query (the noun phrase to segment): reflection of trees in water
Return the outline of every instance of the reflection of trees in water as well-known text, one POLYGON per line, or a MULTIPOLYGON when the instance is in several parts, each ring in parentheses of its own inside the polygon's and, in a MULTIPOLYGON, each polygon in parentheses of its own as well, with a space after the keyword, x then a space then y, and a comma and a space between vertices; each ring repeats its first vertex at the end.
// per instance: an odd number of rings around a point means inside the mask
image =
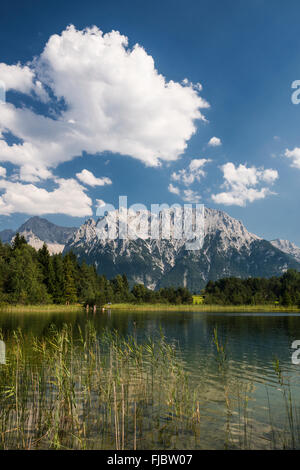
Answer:
POLYGON ((213 334, 214 327, 218 325, 218 329, 222 336, 230 341, 230 348, 232 357, 237 357, 242 354, 247 354, 250 359, 258 354, 263 358, 273 360, 275 355, 282 361, 290 361, 290 348, 292 340, 296 338, 300 338, 300 316, 292 315, 250 315, 212 315, 210 314, 205 316, 205 321, 208 327, 208 333, 213 334))

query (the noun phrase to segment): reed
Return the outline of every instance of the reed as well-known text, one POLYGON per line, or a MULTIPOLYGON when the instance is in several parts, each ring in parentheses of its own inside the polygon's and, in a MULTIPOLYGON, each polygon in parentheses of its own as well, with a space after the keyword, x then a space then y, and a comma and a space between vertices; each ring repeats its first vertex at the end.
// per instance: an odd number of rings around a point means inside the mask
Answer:
POLYGON ((185 311, 209 313, 216 313, 220 312, 225 313, 232 313, 236 312, 245 313, 261 313, 265 312, 270 313, 300 312, 300 309, 296 306, 285 307, 272 304, 258 305, 215 305, 203 304, 199 305, 195 304, 188 305, 184 304, 180 305, 162 304, 142 304, 122 303, 120 304, 115 304, 105 305, 106 310, 107 309, 122 311, 173 311, 185 312, 185 311))
MULTIPOLYGON (((194 380, 191 374, 187 372, 178 345, 167 340, 161 331, 154 336, 137 340, 136 334, 126 337, 120 336, 117 331, 105 330, 97 334, 93 325, 87 320, 83 328, 65 325, 60 329, 52 325, 47 335, 40 338, 30 334, 25 334, 19 329, 7 334, 0 331, 0 335, 7 343, 6 365, 0 365, 0 449, 152 449, 203 448, 202 433, 203 419, 207 406, 204 383, 194 380)), ((223 448, 253 448, 251 411, 249 407, 254 384, 233 381, 230 372, 230 354, 227 343, 215 328, 212 342, 215 352, 216 373, 220 374, 222 387, 219 399, 223 404, 223 448)), ((280 429, 273 423, 272 434, 268 444, 270 448, 300 448, 298 412, 287 382, 281 370, 279 362, 276 362, 274 372, 281 390, 282 402, 286 411, 286 428, 280 429)))
MULTIPOLYGON (((218 370, 223 388, 223 397, 225 414, 224 425, 225 434, 224 445, 224 449, 255 449, 257 444, 257 439, 254 438, 254 426, 249 405, 255 387, 252 381, 246 382, 237 380, 232 383, 232 376, 230 372, 230 363, 229 354, 227 350, 227 339, 223 342, 219 336, 217 328, 214 328, 213 335, 213 343, 215 347, 215 354, 218 370)), ((300 408, 293 396, 289 377, 284 375, 279 361, 276 357, 274 361, 274 374, 278 384, 276 391, 281 394, 280 407, 283 411, 284 415, 284 422, 279 424, 275 423, 273 419, 274 411, 270 399, 268 387, 266 388, 267 406, 270 432, 268 437, 264 437, 262 433, 258 436, 259 440, 265 440, 266 444, 263 448, 276 449, 300 449, 300 408)))
POLYGON ((65 305, 56 304, 38 305, 11 305, 7 304, 7 305, 0 304, 0 314, 3 313, 46 313, 59 312, 63 313, 72 312, 81 312, 83 308, 81 304, 65 305))
POLYGON ((191 409, 187 397, 187 379, 181 359, 177 355, 175 346, 168 343, 162 335, 156 339, 148 338, 139 344, 135 337, 121 338, 116 331, 105 331, 98 337, 91 323, 87 322, 85 329, 74 332, 69 325, 59 330, 52 326, 49 333, 43 340, 30 335, 24 336, 19 329, 5 338, 8 345, 7 364, 0 368, 0 448, 5 449, 130 449, 139 449, 147 447, 150 433, 153 447, 164 447, 167 436, 178 430, 181 421, 182 436, 190 432, 190 423, 196 410, 191 409), (160 433, 163 428, 166 434, 160 433))

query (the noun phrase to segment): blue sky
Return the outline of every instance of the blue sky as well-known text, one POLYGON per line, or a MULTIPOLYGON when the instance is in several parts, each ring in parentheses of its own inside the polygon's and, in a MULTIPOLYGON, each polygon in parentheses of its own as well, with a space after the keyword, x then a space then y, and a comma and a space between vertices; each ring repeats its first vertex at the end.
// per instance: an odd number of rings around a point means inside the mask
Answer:
POLYGON ((176 1, 64 1, 44 1, 10 2, 3 6, 0 18, 0 79, 7 87, 6 104, 0 105, 0 177, 0 229, 17 227, 31 215, 41 215, 58 224, 78 225, 95 212, 99 200, 117 205, 119 195, 127 195, 129 204, 201 202, 210 207, 223 210, 242 221, 249 230, 267 239, 284 238, 300 244, 299 197, 300 167, 300 106, 291 103, 292 82, 300 78, 299 1, 292 1, 176 1), (120 35, 128 37, 128 47, 120 40, 120 35), (84 29, 93 26, 99 29, 83 33, 84 29), (132 49, 137 42, 136 55, 132 49))

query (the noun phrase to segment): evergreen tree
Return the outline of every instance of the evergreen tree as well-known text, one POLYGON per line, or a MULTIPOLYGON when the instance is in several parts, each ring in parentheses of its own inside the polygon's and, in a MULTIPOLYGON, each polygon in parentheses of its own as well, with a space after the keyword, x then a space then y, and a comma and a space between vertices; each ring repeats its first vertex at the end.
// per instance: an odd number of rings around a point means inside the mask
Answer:
POLYGON ((12 248, 13 250, 20 249, 22 246, 23 245, 27 244, 25 237, 22 234, 22 236, 17 232, 15 236, 13 241, 12 248))
POLYGON ((42 248, 38 251, 38 260, 41 266, 43 276, 43 280, 46 286, 47 290, 50 295, 54 295, 55 283, 55 275, 53 265, 53 258, 51 258, 51 257, 46 244, 44 243, 42 248))
POLYGON ((65 256, 64 261, 64 279, 63 296, 66 304, 69 304, 77 302, 77 291, 74 278, 74 267, 70 256, 65 256))
POLYGON ((65 302, 64 291, 65 278, 64 269, 63 258, 61 254, 53 255, 53 259, 52 263, 54 272, 54 278, 53 299, 54 303, 60 304, 65 302))

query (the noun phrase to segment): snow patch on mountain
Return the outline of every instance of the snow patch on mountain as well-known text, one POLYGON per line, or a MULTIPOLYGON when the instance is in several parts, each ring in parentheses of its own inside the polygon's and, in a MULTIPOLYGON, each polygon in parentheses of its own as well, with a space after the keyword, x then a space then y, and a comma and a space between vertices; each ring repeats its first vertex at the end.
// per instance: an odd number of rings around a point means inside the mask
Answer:
POLYGON ((186 250, 186 239, 176 237, 179 228, 177 224, 181 223, 178 210, 165 210, 156 215, 144 210, 139 213, 119 211, 110 212, 96 221, 89 219, 80 227, 66 245, 65 251, 73 250, 80 260, 85 259, 88 264, 97 263, 97 272, 106 274, 109 279, 117 274, 126 273, 131 284, 139 282, 152 289, 171 285, 175 286, 184 285, 197 293, 208 281, 227 276, 247 277, 251 276, 266 277, 281 274, 289 268, 300 269, 300 265, 285 253, 269 242, 248 231, 241 222, 218 210, 205 208, 204 217, 204 243, 201 250, 186 250), (123 234, 123 239, 118 238, 118 228, 128 221, 128 235, 123 234), (149 236, 151 223, 157 230, 157 239, 149 236), (115 237, 115 239, 107 239, 108 226, 115 237), (170 222, 169 229, 170 236, 166 237, 167 229, 168 220, 170 222), (142 237, 138 237, 142 232, 142 237))
POLYGON ((277 239, 270 241, 271 244, 285 253, 288 254, 294 258, 299 262, 300 262, 300 249, 298 246, 291 242, 287 240, 277 239))

